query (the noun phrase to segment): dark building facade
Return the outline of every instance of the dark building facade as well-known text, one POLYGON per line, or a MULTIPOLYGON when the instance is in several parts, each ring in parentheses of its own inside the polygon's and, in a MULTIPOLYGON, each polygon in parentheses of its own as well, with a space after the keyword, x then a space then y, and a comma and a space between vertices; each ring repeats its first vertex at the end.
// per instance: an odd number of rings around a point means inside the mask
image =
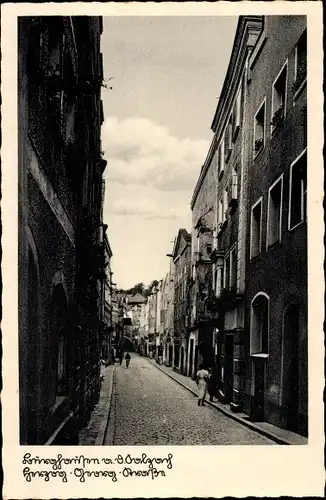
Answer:
POLYGON ((102 176, 106 163, 101 154, 100 133, 103 116, 100 94, 103 75, 100 41, 102 22, 100 17, 56 17, 20 17, 18 28, 18 55, 19 205, 19 343, 20 369, 20 444, 78 444, 78 428, 84 425, 99 394, 100 323, 98 301, 105 260, 103 248, 100 242, 102 195, 102 176))
POLYGON ((230 404, 231 408, 236 411, 242 409, 244 324, 245 312, 245 268, 246 208, 247 204, 246 187, 246 177, 243 153, 246 139, 246 127, 244 123, 244 114, 246 94, 246 81, 245 77, 248 59, 261 30, 262 18, 258 16, 240 16, 229 64, 211 127, 214 134, 208 153, 198 179, 191 202, 193 221, 191 308, 191 329, 190 338, 194 343, 196 351, 195 362, 191 364, 190 375, 197 370, 198 362, 214 366, 217 374, 218 395, 221 400, 230 404))
POLYGON ((308 366, 307 343, 307 233, 306 210, 307 170, 307 137, 306 133, 307 113, 306 77, 307 73, 307 37, 305 16, 265 16, 260 37, 249 61, 247 84, 247 104, 246 108, 248 128, 246 156, 248 175, 247 252, 246 274, 247 282, 246 307, 245 369, 244 406, 253 419, 263 420, 302 434, 307 434, 308 389, 307 376, 308 366))

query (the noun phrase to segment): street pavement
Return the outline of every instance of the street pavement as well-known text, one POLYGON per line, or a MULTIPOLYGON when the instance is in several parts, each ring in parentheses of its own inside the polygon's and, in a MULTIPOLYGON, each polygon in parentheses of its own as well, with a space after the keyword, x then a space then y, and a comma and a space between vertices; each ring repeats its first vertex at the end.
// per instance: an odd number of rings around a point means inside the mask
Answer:
POLYGON ((148 359, 133 355, 128 370, 123 361, 122 366, 117 365, 113 373, 113 389, 109 419, 106 436, 104 441, 105 445, 243 445, 271 445, 275 442, 235 421, 224 415, 211 406, 198 407, 196 397, 153 365, 148 359))

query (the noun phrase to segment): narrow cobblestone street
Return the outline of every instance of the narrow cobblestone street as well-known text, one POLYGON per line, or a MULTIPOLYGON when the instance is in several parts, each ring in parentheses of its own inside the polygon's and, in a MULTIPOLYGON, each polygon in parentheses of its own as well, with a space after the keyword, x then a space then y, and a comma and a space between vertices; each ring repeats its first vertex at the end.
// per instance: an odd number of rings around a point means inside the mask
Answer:
POLYGON ((108 426, 104 445, 225 445, 232 444, 241 445, 248 444, 252 445, 259 444, 266 445, 275 444, 273 441, 253 431, 223 415, 210 406, 198 407, 196 397, 159 370, 147 359, 133 355, 128 370, 124 364, 115 368, 113 384, 113 393, 108 426))

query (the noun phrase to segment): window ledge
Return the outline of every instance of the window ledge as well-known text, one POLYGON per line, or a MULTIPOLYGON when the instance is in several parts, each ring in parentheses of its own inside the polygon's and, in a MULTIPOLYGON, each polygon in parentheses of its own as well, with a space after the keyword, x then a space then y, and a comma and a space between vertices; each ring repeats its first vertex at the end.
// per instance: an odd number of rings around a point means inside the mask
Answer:
POLYGON ((294 105, 295 103, 295 102, 300 96, 303 90, 306 86, 307 82, 307 78, 305 78, 298 89, 295 91, 293 99, 294 99, 294 105))
POLYGON ((257 152, 254 149, 254 155, 253 160, 256 160, 261 153, 265 148, 265 145, 261 147, 257 152))
POLYGON ((256 354, 251 354, 251 358, 266 359, 267 359, 269 355, 265 353, 254 353, 256 354))
POLYGON ((301 221, 295 225, 291 227, 288 228, 288 231, 291 232, 293 231, 300 226, 306 222, 306 220, 303 220, 301 221))
POLYGON ((267 251, 271 249, 276 246, 276 245, 281 243, 281 241, 279 237, 277 240, 271 243, 268 243, 266 247, 266 249, 267 251))
POLYGON ((278 131, 283 127, 285 119, 285 114, 282 119, 277 125, 272 125, 271 123, 271 137, 272 137, 276 136, 278 131))
POLYGON ((232 142, 235 143, 238 135, 239 134, 240 126, 241 125, 237 125, 233 134, 232 138, 232 142))
POLYGON ((261 257, 261 252, 259 252, 259 253, 255 255, 250 257, 250 263, 253 263, 261 257))

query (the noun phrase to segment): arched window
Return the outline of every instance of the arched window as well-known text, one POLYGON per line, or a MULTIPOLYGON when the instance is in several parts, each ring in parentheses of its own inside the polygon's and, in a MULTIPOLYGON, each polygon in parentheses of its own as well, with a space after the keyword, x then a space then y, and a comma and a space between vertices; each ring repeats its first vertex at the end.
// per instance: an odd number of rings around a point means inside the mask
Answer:
POLYGON ((268 354, 268 345, 269 323, 269 297, 265 294, 261 292, 255 296, 251 303, 251 312, 250 335, 250 355, 261 354, 268 354))

